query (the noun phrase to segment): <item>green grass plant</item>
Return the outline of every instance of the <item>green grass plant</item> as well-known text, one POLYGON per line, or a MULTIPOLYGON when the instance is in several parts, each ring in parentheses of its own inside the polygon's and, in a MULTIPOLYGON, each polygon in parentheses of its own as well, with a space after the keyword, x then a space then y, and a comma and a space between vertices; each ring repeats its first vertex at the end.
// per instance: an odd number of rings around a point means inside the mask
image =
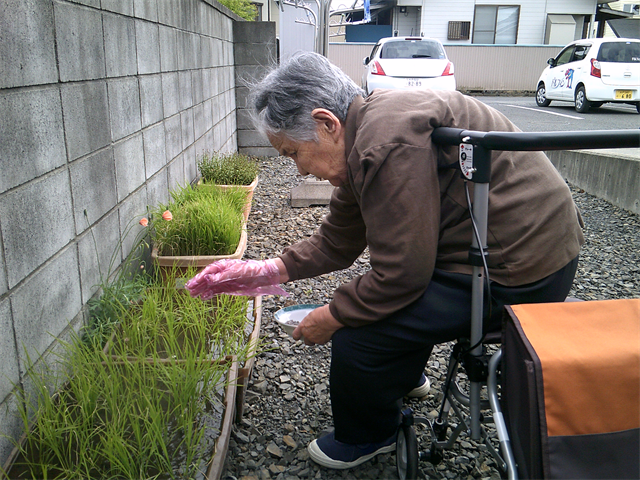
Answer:
POLYGON ((246 193, 239 189, 221 190, 222 189, 194 188, 188 185, 172 192, 172 201, 166 205, 161 205, 152 212, 153 243, 158 249, 160 255, 173 256, 229 255, 234 253, 240 241, 244 221, 243 214, 246 201, 246 193), (162 213, 168 209, 172 214, 172 221, 162 220, 162 213))
POLYGON ((221 3, 228 8, 234 13, 246 20, 250 21, 254 21, 256 18, 257 10, 255 5, 248 0, 223 0, 219 3, 221 3))
MULTIPOLYGON (((112 253, 106 270, 103 270, 93 229, 90 229, 96 254, 99 277, 99 294, 90 299, 87 304, 89 314, 87 324, 83 330, 83 339, 85 343, 92 343, 99 346, 104 344, 115 326, 121 313, 130 307, 131 303, 140 297, 149 284, 151 279, 145 268, 145 263, 142 258, 148 246, 146 239, 148 232, 142 229, 134 239, 131 251, 120 265, 116 265, 120 259, 122 240, 117 244, 112 253)), ((132 218, 125 229, 123 239, 130 235, 133 228, 138 224, 132 218)), ((85 219, 87 214, 85 209, 85 219)))
MULTIPOLYGON (((210 357, 223 358, 228 355, 235 355, 243 362, 246 358, 246 352, 238 349, 246 342, 247 311, 248 297, 221 295, 209 301, 204 302, 198 298, 192 298, 185 289, 178 288, 171 278, 161 286, 156 285, 148 288, 142 301, 123 314, 120 320, 118 336, 109 347, 111 354, 123 357, 138 355, 149 358, 166 359, 182 359, 191 356, 199 361, 210 357)), ((186 274, 187 279, 195 274, 195 270, 186 274)))
MULTIPOLYGON (((222 397, 230 362, 216 361, 227 355, 237 355, 242 361, 252 354, 247 343, 247 297, 221 296, 211 303, 192 298, 180 288, 151 285, 132 307, 118 311, 118 329, 104 350, 77 337, 65 345, 57 360, 61 365, 54 381, 65 385, 52 397, 48 388, 54 380, 53 370, 37 371, 30 367, 32 387, 21 391, 21 416, 27 436, 25 441, 19 444, 20 453, 10 473, 12 478, 191 478, 204 475, 219 431, 223 408, 222 397)), ((173 277, 167 285, 177 285, 173 277)))
POLYGON ((221 154, 217 152, 204 152, 199 160, 197 165, 204 183, 208 184, 227 185, 250 185, 255 179, 259 172, 259 164, 255 158, 239 153, 221 154))

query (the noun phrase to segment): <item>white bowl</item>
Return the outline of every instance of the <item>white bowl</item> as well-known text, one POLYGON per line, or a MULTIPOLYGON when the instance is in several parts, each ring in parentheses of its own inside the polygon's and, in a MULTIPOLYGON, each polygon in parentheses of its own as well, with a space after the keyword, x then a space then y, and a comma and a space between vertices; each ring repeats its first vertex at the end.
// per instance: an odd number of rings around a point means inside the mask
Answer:
POLYGON ((299 305, 295 305, 283 308, 275 312, 274 316, 279 325, 284 329, 287 334, 292 335, 292 334, 296 327, 310 312, 324 305, 316 304, 303 304, 299 305))

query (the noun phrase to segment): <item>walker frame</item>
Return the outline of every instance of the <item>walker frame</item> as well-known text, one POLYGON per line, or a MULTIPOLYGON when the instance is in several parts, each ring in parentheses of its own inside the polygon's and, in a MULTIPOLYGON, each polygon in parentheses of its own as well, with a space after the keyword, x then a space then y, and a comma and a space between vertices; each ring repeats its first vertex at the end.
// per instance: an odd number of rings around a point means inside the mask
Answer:
POLYGON ((439 416, 435 420, 414 416, 410 408, 403 410, 401 424, 398 429, 396 446, 398 475, 403 480, 417 478, 419 459, 436 464, 442 460, 442 451, 453 447, 459 435, 465 431, 473 441, 482 440, 493 458, 497 461, 500 472, 511 480, 518 480, 517 465, 511 448, 508 431, 501 411, 498 384, 502 353, 501 347, 487 360, 485 353, 486 340, 483 336, 483 315, 485 275, 484 258, 487 254, 487 237, 489 186, 491 175, 491 155, 493 150, 504 151, 536 151, 617 148, 640 148, 640 130, 596 130, 553 132, 486 132, 447 127, 440 127, 433 130, 432 139, 438 145, 459 146, 459 159, 458 168, 465 179, 475 184, 471 212, 474 229, 470 251, 470 260, 473 266, 470 338, 458 340, 450 357, 439 416), (426 425, 431 433, 431 448, 424 452, 418 452, 418 444, 413 427, 415 423, 426 425), (468 395, 461 391, 454 379, 457 373, 458 364, 462 364, 469 379, 470 386, 468 395), (484 423, 494 423, 497 431, 501 452, 497 451, 491 443, 484 427, 484 423), (451 409, 458 420, 459 424, 448 424, 451 409), (481 390, 485 384, 487 388, 488 401, 481 400, 481 390), (482 410, 490 410, 492 415, 483 417, 482 410), (468 413, 462 409, 468 408, 468 413))

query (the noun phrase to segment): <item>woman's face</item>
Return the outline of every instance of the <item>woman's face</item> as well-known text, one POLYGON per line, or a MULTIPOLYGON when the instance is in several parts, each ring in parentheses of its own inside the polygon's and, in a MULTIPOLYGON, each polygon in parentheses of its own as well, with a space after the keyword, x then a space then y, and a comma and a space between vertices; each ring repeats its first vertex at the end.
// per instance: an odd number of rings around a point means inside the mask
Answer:
POLYGON ((318 141, 296 141, 283 134, 269 135, 269 141, 278 151, 280 155, 289 157, 293 159, 301 175, 313 175, 321 179, 328 180, 333 186, 341 186, 347 183, 347 168, 344 138, 344 130, 338 119, 330 114, 333 118, 326 114, 324 109, 318 109, 313 111, 324 110, 317 117, 317 127, 318 141))

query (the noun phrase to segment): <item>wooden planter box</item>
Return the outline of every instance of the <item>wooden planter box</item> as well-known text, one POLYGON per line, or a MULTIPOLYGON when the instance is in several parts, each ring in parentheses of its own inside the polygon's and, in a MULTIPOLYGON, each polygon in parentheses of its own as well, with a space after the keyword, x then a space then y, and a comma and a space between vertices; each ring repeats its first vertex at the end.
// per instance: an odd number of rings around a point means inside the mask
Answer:
POLYGON ((228 255, 187 256, 169 256, 159 255, 157 247, 152 248, 151 258, 156 268, 158 268, 163 279, 166 279, 168 273, 175 269, 178 277, 186 273, 189 267, 197 267, 199 271, 211 263, 223 259, 241 259, 247 247, 247 240, 248 242, 246 227, 243 227, 239 243, 235 253, 228 255))

